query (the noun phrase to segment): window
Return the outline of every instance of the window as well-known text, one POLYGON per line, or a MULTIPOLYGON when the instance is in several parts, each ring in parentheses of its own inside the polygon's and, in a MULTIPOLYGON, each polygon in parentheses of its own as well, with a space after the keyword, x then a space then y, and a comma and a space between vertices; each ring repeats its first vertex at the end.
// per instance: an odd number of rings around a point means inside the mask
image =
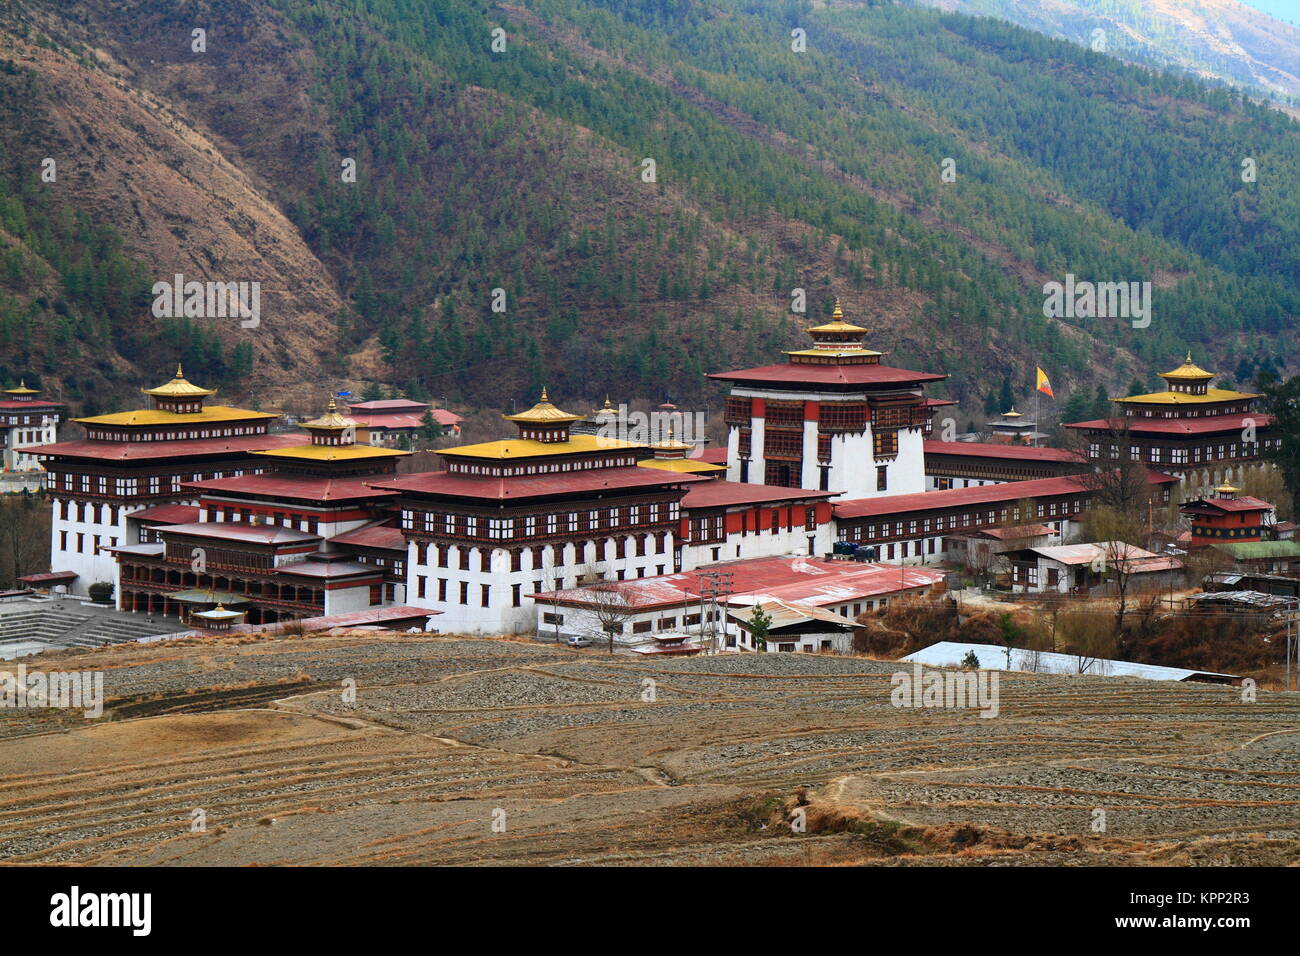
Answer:
POLYGON ((481 601, 481 606, 486 608, 490 606, 490 585, 485 584, 481 585, 481 593, 480 597, 481 601))
POLYGON ((877 491, 886 491, 888 487, 887 476, 887 466, 881 465, 877 466, 876 487, 877 491))
POLYGON ((460 584, 460 605, 468 605, 468 582, 462 581, 460 584))
POLYGON ((512 607, 521 607, 521 584, 514 584, 512 587, 512 607))

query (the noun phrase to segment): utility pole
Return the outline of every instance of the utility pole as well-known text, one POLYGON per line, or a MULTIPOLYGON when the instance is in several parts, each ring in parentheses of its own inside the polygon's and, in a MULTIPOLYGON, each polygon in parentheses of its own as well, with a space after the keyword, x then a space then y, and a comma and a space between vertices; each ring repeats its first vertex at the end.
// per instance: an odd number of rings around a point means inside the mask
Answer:
MULTIPOLYGON (((709 645, 714 653, 720 652, 720 636, 718 632, 718 623, 720 611, 719 599, 725 599, 731 595, 734 585, 734 575, 732 571, 714 571, 700 572, 701 584, 701 612, 704 616, 706 606, 711 609, 708 618, 709 645)), ((725 620, 722 627, 722 636, 725 636, 725 620)), ((703 633, 703 618, 701 624, 703 633)))

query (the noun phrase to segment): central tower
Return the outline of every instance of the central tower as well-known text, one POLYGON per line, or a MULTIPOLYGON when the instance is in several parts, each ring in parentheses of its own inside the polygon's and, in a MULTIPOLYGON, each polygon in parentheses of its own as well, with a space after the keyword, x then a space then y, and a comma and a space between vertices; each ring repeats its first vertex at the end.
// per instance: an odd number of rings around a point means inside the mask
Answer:
POLYGON ((786 363, 708 375, 733 384, 724 415, 728 426, 728 481, 832 490, 849 499, 925 491, 923 442, 936 406, 951 403, 925 399, 924 383, 943 380, 946 375, 905 370, 881 364, 882 353, 865 347, 866 329, 845 321, 838 299, 830 322, 808 329, 812 347, 788 352, 786 363))

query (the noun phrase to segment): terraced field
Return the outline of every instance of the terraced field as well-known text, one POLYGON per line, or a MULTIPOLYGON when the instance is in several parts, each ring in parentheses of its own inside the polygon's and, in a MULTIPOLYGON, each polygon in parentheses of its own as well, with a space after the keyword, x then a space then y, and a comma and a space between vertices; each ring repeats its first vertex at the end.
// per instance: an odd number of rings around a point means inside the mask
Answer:
POLYGON ((528 864, 865 863, 886 865, 1300 863, 1300 694, 1267 694, 1247 704, 1238 689, 1106 678, 1002 675, 998 717, 981 719, 974 710, 895 708, 890 701, 892 663, 790 654, 653 661, 511 641, 371 636, 124 646, 29 657, 29 670, 103 670, 108 703, 99 721, 65 710, 0 710, 0 860, 13 863, 220 864, 528 864))

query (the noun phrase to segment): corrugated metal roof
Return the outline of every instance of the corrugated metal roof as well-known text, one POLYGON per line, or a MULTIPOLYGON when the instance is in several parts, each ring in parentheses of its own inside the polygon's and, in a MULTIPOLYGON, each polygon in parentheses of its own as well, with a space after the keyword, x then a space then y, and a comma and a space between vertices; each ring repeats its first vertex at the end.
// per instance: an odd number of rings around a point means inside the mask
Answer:
POLYGON ((859 385, 918 383, 943 380, 948 375, 913 371, 875 364, 820 365, 797 363, 784 363, 728 372, 711 373, 705 377, 718 380, 744 382, 770 382, 782 384, 859 385))
POLYGON ((835 503, 835 514, 837 518, 869 517, 930 511, 975 505, 1013 503, 1027 497, 1044 497, 1058 495, 1073 495, 1088 492, 1089 488, 1080 475, 1009 482, 991 485, 845 500, 835 503))
POLYGON ((299 433, 198 439, 125 442, 98 440, 67 441, 31 447, 24 450, 42 457, 67 457, 110 461, 129 460, 143 460, 239 453, 249 453, 300 444, 309 437, 299 433))
POLYGON ((373 486, 420 494, 500 500, 579 494, 597 494, 607 491, 714 481, 705 476, 665 472, 631 466, 623 466, 553 474, 526 476, 486 477, 441 472, 419 473, 385 481, 374 481, 373 486))
MULTIPOLYGON (((1134 417, 1124 419, 1125 428, 1133 434, 1172 434, 1189 435, 1236 431, 1241 431, 1246 425, 1248 420, 1258 429, 1272 424, 1273 416, 1262 413, 1244 413, 1181 419, 1159 420, 1134 417)), ((1066 428, 1110 431, 1113 423, 1106 419, 1088 421, 1066 424, 1066 428)))
MULTIPOLYGON (((934 569, 797 557, 753 559, 716 564, 702 570, 612 582, 602 582, 600 588, 621 593, 627 606, 638 609, 677 605, 697 601, 706 582, 702 577, 704 571, 731 572, 733 591, 726 603, 736 607, 771 601, 802 602, 818 606, 850 602, 934 585, 944 579, 945 573, 934 569)), ((561 590, 553 596, 562 604, 590 604, 594 594, 588 587, 561 590)), ((552 591, 529 596, 545 604, 553 599, 552 591)))
POLYGON ((1209 546, 1227 552, 1235 558, 1244 560, 1266 558, 1300 557, 1300 543, 1293 540, 1276 541, 1230 542, 1210 542, 1209 546))
MULTIPOLYGON (((1004 646, 953 642, 940 642, 901 658, 901 662, 916 663, 936 667, 958 667, 969 652, 977 657, 981 669, 1005 671, 1028 671, 1036 663, 1038 673, 1073 674, 1079 671, 1079 659, 1072 655, 1052 652, 1035 652, 1014 648, 1010 650, 1011 666, 1007 667, 1007 650, 1004 646)), ((1104 659, 1089 659, 1086 674, 1095 676, 1138 677, 1153 680, 1183 681, 1196 676, 1236 679, 1238 675, 1104 659)))
POLYGON ((685 510, 738 505, 743 505, 823 499, 833 496, 836 492, 715 480, 691 486, 680 504, 685 510))
POLYGON ((981 442, 947 442, 932 440, 925 440, 923 446, 925 455, 949 455, 1014 460, 1039 461, 1047 461, 1076 464, 1084 464, 1084 458, 1078 454, 1064 449, 981 442))
POLYGON ((1054 562, 1069 566, 1089 564, 1100 559, 1108 561, 1131 561, 1159 557, 1152 552, 1120 541, 1085 543, 1065 545, 1033 547, 1026 549, 1054 562))
POLYGON ((1285 608, 1295 605, 1296 599, 1252 590, 1237 590, 1208 592, 1191 595, 1186 600, 1193 605, 1223 603, 1264 610, 1285 608))
POLYGON ((771 618, 770 630, 777 630, 815 620, 845 628, 850 628, 858 626, 853 619, 827 609, 803 602, 789 602, 777 600, 729 610, 727 615, 747 624, 751 621, 756 610, 761 607, 771 618))

